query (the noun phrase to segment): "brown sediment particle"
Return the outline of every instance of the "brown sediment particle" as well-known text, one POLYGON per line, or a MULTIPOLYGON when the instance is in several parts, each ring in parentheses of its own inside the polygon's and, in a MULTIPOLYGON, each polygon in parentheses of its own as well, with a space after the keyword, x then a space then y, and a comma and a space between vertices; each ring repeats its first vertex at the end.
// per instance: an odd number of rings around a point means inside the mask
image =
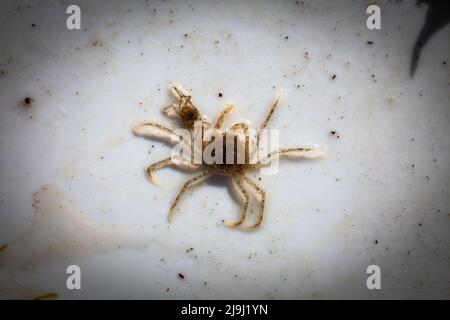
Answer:
POLYGON ((28 106, 31 105, 34 100, 30 97, 26 97, 25 99, 24 97, 23 104, 28 106))
POLYGON ((57 293, 49 292, 51 293, 47 293, 36 297, 32 300, 45 300, 56 299, 58 298, 58 294, 57 293))
POLYGON ((333 130, 331 130, 330 133, 331 136, 337 136, 335 137, 340 138, 339 132, 338 134, 337 131, 333 130))
POLYGON ((0 252, 2 252, 6 250, 8 246, 8 244, 2 244, 4 245, 0 245, 0 252))
POLYGON ((103 45, 104 44, 100 41, 101 40, 95 39, 91 42, 91 46, 94 47, 102 47, 103 45))

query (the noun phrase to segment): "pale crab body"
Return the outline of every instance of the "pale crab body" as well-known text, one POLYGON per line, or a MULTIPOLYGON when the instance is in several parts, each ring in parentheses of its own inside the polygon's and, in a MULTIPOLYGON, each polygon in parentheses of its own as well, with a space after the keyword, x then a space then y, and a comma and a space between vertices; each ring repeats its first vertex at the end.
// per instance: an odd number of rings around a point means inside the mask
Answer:
MULTIPOLYGON (((202 173, 186 181, 171 206, 169 214, 169 222, 173 221, 175 213, 175 208, 187 190, 197 183, 214 174, 218 174, 231 176, 235 186, 243 198, 243 204, 239 219, 230 221, 224 221, 225 225, 231 227, 240 226, 245 229, 254 229, 261 225, 264 215, 265 191, 256 184, 245 172, 251 169, 257 169, 264 166, 280 155, 292 153, 305 157, 313 158, 322 154, 318 147, 307 147, 285 148, 274 150, 262 158, 255 161, 254 155, 259 150, 260 132, 265 129, 279 102, 279 96, 275 101, 256 135, 256 147, 250 143, 249 128, 249 122, 243 121, 236 123, 225 129, 221 128, 228 113, 235 107, 231 104, 227 104, 213 125, 206 119, 194 105, 188 92, 178 85, 171 85, 171 92, 178 101, 178 105, 170 105, 162 110, 168 116, 176 115, 181 121, 184 128, 194 135, 199 134, 195 131, 196 125, 201 124, 201 149, 207 148, 213 139, 204 137, 204 130, 211 129, 216 133, 215 137, 223 142, 229 134, 235 135, 233 145, 223 143, 222 161, 213 163, 204 161, 202 157, 200 162, 193 162, 189 159, 172 156, 157 162, 147 167, 147 175, 153 183, 160 184, 152 172, 158 169, 169 165, 173 165, 193 169, 204 169, 202 173), (260 213, 256 222, 251 225, 244 225, 250 198, 247 187, 256 193, 260 206, 260 213), (236 161, 237 148, 244 151, 244 160, 236 161), (226 161, 225 156, 230 149, 235 152, 232 161, 226 161)), ((184 139, 175 130, 165 125, 151 121, 146 121, 137 125, 134 129, 134 133, 138 135, 146 135, 145 129, 155 129, 156 133, 179 141, 184 139)))

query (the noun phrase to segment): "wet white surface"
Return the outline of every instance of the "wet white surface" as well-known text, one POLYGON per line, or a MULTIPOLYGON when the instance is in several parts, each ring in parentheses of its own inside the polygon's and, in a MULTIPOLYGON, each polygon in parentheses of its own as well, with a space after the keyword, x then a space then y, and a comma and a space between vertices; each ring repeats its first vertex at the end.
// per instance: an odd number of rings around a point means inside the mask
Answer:
POLYGON ((59 2, 31 3, 10 1, 1 3, 0 24, 0 98, 0 243, 10 244, 0 255, 1 298, 28 298, 53 291, 65 298, 449 298, 450 220, 449 182, 450 30, 448 26, 433 37, 423 51, 417 74, 411 80, 408 73, 412 46, 421 27, 426 7, 417 8, 413 2, 391 4, 380 2, 383 9, 382 32, 366 29, 365 3, 324 1, 271 3, 267 2, 107 2, 81 2, 83 31, 68 31, 65 26, 67 4, 59 2), (167 223, 170 204, 189 175, 171 168, 156 172, 163 185, 159 189, 147 180, 144 167, 167 156, 171 149, 166 144, 133 136, 131 127, 147 118, 176 125, 160 113, 161 108, 172 102, 167 86, 174 80, 192 91, 194 102, 212 120, 229 101, 238 104, 229 121, 245 118, 256 124, 261 123, 279 88, 284 90, 284 99, 270 126, 280 130, 280 144, 285 147, 314 142, 327 152, 325 158, 305 161, 281 160, 279 174, 254 179, 267 191, 265 222, 257 231, 247 232, 222 226, 222 220, 238 217, 240 203, 228 192, 229 182, 224 178, 212 179, 189 192, 180 204, 174 224, 167 223), (67 291, 65 268, 72 263, 82 267, 82 291, 67 291), (381 266, 383 290, 369 291, 366 286, 366 267, 372 264, 381 266), (21 105, 25 96, 34 99, 30 106, 21 105))

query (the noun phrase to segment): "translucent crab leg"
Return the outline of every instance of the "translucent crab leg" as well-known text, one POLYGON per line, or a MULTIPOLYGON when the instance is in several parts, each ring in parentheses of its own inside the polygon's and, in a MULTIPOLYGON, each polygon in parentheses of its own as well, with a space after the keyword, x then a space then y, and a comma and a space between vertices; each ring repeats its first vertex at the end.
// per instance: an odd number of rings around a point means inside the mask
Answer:
POLYGON ((280 155, 282 155, 290 153, 294 153, 300 156, 302 156, 308 158, 313 158, 318 157, 323 155, 323 153, 319 148, 313 147, 297 147, 293 148, 284 148, 277 150, 274 151, 267 155, 266 157, 254 164, 251 164, 250 167, 254 169, 259 168, 270 163, 271 160, 280 155))
POLYGON ((217 129, 221 128, 221 127, 226 116, 229 112, 231 112, 234 107, 235 106, 231 104, 227 104, 224 109, 219 116, 216 121, 214 128, 217 129))
POLYGON ((233 181, 237 187, 237 188, 240 192, 240 193, 243 197, 244 202, 241 210, 241 214, 239 220, 226 220, 225 219, 224 224, 229 227, 235 227, 240 225, 244 222, 246 215, 249 203, 249 197, 248 193, 244 188, 242 184, 242 178, 239 176, 233 176, 233 181))
POLYGON ((175 115, 179 115, 179 113, 176 106, 172 104, 162 109, 162 113, 167 116, 169 117, 175 115))
POLYGON ((169 222, 172 223, 174 218, 175 213, 174 210, 184 194, 190 188, 196 183, 210 175, 211 175, 211 171, 206 171, 186 181, 182 188, 178 194, 170 209, 169 216, 169 222))
POLYGON ((260 132, 265 129, 272 116, 278 105, 280 99, 280 95, 278 95, 265 119, 260 128, 258 132, 257 139, 257 147, 259 150, 260 138, 260 132))
POLYGON ((160 186, 161 184, 159 180, 153 173, 156 170, 162 168, 166 166, 173 165, 190 169, 195 169, 199 167, 199 166, 193 164, 185 163, 187 162, 175 161, 172 157, 168 157, 168 158, 162 160, 148 166, 146 171, 151 182, 155 184, 156 185, 160 186))
POLYGON ((248 124, 241 122, 242 123, 237 123, 230 127, 228 130, 234 130, 241 129, 245 132, 247 132, 249 128, 248 125, 248 124))
POLYGON ((182 136, 178 134, 172 129, 171 129, 164 125, 156 122, 148 121, 144 121, 135 126, 133 129, 134 134, 138 135, 139 136, 153 136, 158 134, 145 133, 145 128, 156 129, 157 132, 160 133, 164 134, 167 138, 175 137, 181 140, 182 136))
POLYGON ((242 177, 246 183, 247 182, 250 186, 252 186, 255 191, 260 195, 260 214, 256 223, 250 226, 241 225, 242 228, 247 230, 251 230, 255 229, 259 226, 260 226, 263 220, 264 215, 265 197, 265 191, 259 187, 256 183, 247 176, 243 175, 242 176, 242 177))
POLYGON ((191 97, 189 94, 181 85, 177 84, 173 84, 172 86, 171 84, 171 91, 173 96, 179 100, 180 100, 183 98, 189 98, 191 97))

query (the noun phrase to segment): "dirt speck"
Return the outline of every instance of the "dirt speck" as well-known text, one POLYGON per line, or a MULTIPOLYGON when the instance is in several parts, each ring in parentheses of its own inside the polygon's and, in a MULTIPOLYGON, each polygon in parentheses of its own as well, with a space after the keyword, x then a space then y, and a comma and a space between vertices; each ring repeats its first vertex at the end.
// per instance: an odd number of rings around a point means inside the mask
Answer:
POLYGON ((178 276, 180 279, 184 279, 186 277, 181 273, 179 273, 178 276))
POLYGON ((27 97, 23 99, 23 105, 26 106, 31 106, 34 100, 30 97, 27 97))
POLYGON ((103 47, 103 43, 99 40, 97 39, 93 39, 95 40, 92 40, 90 45, 93 47, 103 47))

